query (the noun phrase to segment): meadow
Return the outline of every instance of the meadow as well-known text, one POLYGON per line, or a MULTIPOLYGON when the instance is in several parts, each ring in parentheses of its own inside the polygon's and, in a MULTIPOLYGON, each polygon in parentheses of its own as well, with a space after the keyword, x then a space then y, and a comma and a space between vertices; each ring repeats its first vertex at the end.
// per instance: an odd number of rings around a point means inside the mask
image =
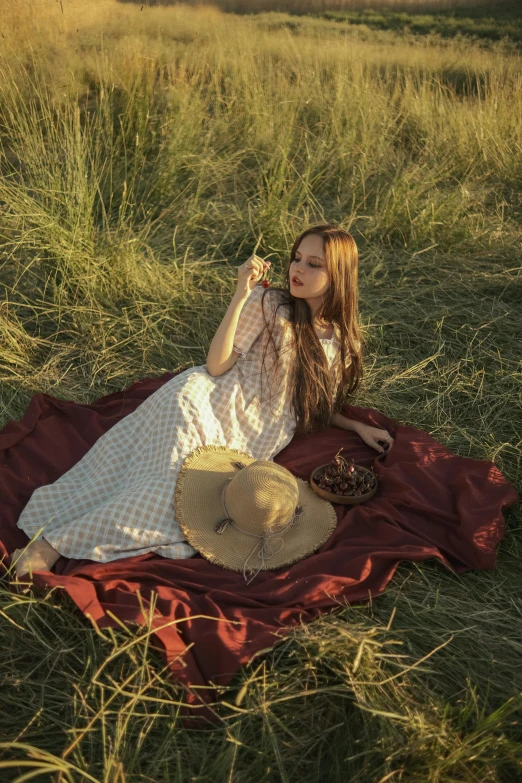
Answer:
MULTIPOLYGON (((421 34, 403 26, 370 25, 323 17, 334 4, 298 14, 279 11, 248 13, 202 4, 151 5, 104 0, 3 0, 0 45, 0 425, 21 417, 37 392, 86 403, 148 377, 201 364, 235 288, 236 266, 247 259, 260 237, 258 255, 270 258, 278 285, 295 236, 312 222, 336 221, 352 233, 360 249, 360 310, 364 335, 365 379, 353 404, 375 408, 402 423, 426 430, 458 455, 494 461, 510 482, 521 487, 522 408, 521 404, 522 70, 517 35, 444 35, 434 27, 421 34)), ((294 631, 243 668, 215 705, 218 723, 200 731, 189 730, 179 717, 180 685, 169 677, 145 627, 97 632, 60 590, 21 596, 0 585, 0 779, 106 783, 353 781, 359 783, 501 783, 520 779, 522 762, 521 504, 506 510, 507 533, 498 550, 496 569, 454 575, 437 562, 402 562, 382 596, 346 606, 294 631)), ((409 14, 405 5, 378 2, 340 7, 343 13, 409 14)), ((419 3, 419 11, 435 14, 452 4, 419 3)))
MULTIPOLYGON (((283 12, 294 17, 280 22, 292 30, 307 22, 307 18, 319 18, 337 21, 343 25, 359 25, 363 34, 378 31, 414 35, 432 38, 440 44, 446 39, 465 37, 467 42, 481 43, 487 48, 491 41, 502 40, 520 45, 522 38, 522 9, 518 0, 499 0, 495 4, 488 0, 215 0, 213 5, 223 10, 239 14, 254 14, 270 12, 283 12)), ((139 4, 145 7, 175 5, 178 0, 144 0, 139 4)), ((200 0, 180 0, 191 6, 197 6, 200 0)), ((124 2, 135 3, 139 0, 118 0, 124 2)))

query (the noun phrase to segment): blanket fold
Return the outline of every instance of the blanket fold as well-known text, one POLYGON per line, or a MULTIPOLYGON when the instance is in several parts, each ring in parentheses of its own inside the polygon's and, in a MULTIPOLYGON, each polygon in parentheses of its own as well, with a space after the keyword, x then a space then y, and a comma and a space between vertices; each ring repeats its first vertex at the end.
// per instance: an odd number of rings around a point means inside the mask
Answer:
MULTIPOLYGON (((236 672, 260 650, 267 648, 301 621, 309 621, 340 604, 364 601, 383 592, 401 560, 421 561, 434 557, 456 574, 472 569, 494 569, 497 546, 505 534, 503 510, 520 500, 520 495, 492 462, 459 457, 423 430, 402 425, 374 409, 345 405, 343 415, 388 430, 396 440, 389 454, 380 455, 355 433, 333 427, 324 433, 295 438, 274 460, 305 481, 317 465, 330 461, 342 446, 345 458, 373 469, 381 477, 378 492, 369 502, 353 507, 334 504, 339 519, 335 532, 317 553, 286 568, 260 573, 247 587, 241 574, 217 567, 200 556, 173 561, 152 553, 104 563, 60 557, 51 572, 39 571, 34 574, 35 586, 61 586, 84 614, 99 627, 119 627, 108 611, 126 623, 146 623, 139 601, 152 616, 153 632, 171 672, 186 686, 186 705, 206 704, 215 698, 213 685, 228 684, 236 672)), ((145 378, 89 404, 60 400, 44 393, 34 395, 21 421, 10 420, 0 433, 0 558, 5 569, 15 548, 25 547, 29 539, 15 523, 35 488, 53 482, 74 465, 105 432, 177 373, 166 373, 159 377, 145 378)))

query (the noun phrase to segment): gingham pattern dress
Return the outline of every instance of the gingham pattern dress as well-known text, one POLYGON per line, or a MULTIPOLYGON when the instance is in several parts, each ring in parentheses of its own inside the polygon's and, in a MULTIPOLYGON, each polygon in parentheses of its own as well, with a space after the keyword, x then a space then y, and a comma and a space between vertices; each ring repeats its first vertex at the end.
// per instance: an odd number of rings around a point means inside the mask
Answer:
MULTIPOLYGON (((100 437, 80 461, 53 483, 36 489, 16 523, 31 538, 44 538, 65 557, 105 562, 151 552, 174 559, 190 557, 196 552, 187 542, 175 518, 174 497, 176 480, 184 458, 201 445, 215 444, 243 450, 257 459, 272 460, 292 439, 296 425, 289 409, 290 397, 288 380, 294 355, 293 334, 289 320, 289 305, 283 305, 274 313, 279 292, 270 289, 265 299, 265 311, 269 324, 274 324, 274 339, 281 352, 281 365, 277 372, 272 372, 273 353, 269 345, 263 370, 262 358, 269 337, 261 309, 262 286, 258 285, 251 292, 240 314, 234 340, 234 349, 239 355, 233 367, 219 377, 212 377, 204 365, 194 367, 176 375, 100 437)), ((338 368, 339 332, 336 326, 331 339, 320 338, 331 369, 338 368)))

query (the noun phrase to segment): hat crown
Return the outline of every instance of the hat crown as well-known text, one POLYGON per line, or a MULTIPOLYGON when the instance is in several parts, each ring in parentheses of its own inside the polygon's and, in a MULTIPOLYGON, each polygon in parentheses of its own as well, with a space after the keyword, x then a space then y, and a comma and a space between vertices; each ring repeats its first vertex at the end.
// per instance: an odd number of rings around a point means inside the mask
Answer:
POLYGON ((248 585, 260 570, 273 570, 291 564, 313 553, 325 542, 337 525, 337 516, 333 505, 318 496, 306 481, 296 477, 284 467, 270 460, 256 460, 251 453, 215 444, 198 447, 185 457, 176 481, 175 498, 175 516, 188 542, 202 555, 212 562, 242 573, 248 585), (254 575, 247 577, 248 571, 254 575))
POLYGON ((258 460, 237 471, 224 489, 224 514, 244 531, 256 536, 274 535, 283 530, 293 517, 299 498, 299 490, 296 478, 284 468, 269 460, 258 460))

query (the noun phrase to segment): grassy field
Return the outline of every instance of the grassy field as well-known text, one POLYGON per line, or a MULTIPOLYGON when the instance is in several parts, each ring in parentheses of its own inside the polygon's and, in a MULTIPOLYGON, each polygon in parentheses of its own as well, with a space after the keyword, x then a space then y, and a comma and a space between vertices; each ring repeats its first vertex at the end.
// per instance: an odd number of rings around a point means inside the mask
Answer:
MULTIPOLYGON (((274 11, 317 13, 326 9, 347 12, 359 11, 394 12, 405 12, 413 14, 431 13, 475 17, 503 15, 507 13, 515 19, 522 14, 517 0, 451 0, 260 0, 218 0, 213 4, 222 7, 223 3, 237 3, 236 7, 248 13, 254 11, 274 11)), ((176 0, 118 0, 118 2, 132 2, 144 7, 177 5, 176 0)), ((206 5, 199 0, 182 0, 183 3, 193 6, 206 5)))
POLYGON ((335 11, 328 10, 316 15, 328 19, 332 19, 342 23, 363 26, 372 30, 384 30, 420 36, 428 36, 434 38, 451 39, 465 37, 475 42, 482 42, 487 46, 489 42, 503 40, 518 44, 522 41, 522 6, 519 6, 521 13, 514 13, 511 7, 501 5, 496 10, 490 7, 466 8, 450 11, 443 11, 432 13, 400 12, 390 9, 374 10, 335 11))
MULTIPOLYGON (((276 282, 295 236, 310 223, 335 220, 353 233, 360 250, 361 313, 366 342, 366 378, 355 404, 374 407, 405 424, 425 429, 460 456, 493 460, 515 487, 521 484, 522 412, 521 408, 522 70, 516 42, 440 38, 284 13, 234 14, 203 6, 144 7, 112 0, 4 0, 0 47, 0 377, 1 425, 22 416, 35 392, 87 403, 142 378, 204 363, 208 346, 234 291, 237 265, 247 258, 262 233, 258 254, 270 256, 276 282)), ((521 507, 507 510, 508 534, 499 549, 496 571, 453 575, 436 561, 401 564, 384 594, 364 605, 350 605, 299 629, 243 669, 215 707, 220 723, 200 732, 186 730, 178 716, 179 685, 164 675, 162 663, 144 628, 97 633, 60 591, 22 597, 1 586, 0 779, 108 783, 356 781, 362 783, 501 783, 520 779, 522 762, 521 507)))
MULTIPOLYGON (((494 3, 489 0, 326 0, 234 0, 214 0, 213 5, 225 11, 240 14, 283 12, 295 17, 301 16, 334 20, 342 25, 358 25, 363 36, 376 31, 411 36, 422 36, 440 46, 445 39, 464 39, 488 47, 493 40, 519 45, 522 40, 522 4, 517 0, 499 0, 494 3)), ((118 0, 138 4, 145 7, 175 5, 177 0, 118 0)), ((281 24, 294 31, 307 22, 293 19, 281 20, 281 24)), ((180 0, 190 6, 197 6, 200 0, 180 0)))

